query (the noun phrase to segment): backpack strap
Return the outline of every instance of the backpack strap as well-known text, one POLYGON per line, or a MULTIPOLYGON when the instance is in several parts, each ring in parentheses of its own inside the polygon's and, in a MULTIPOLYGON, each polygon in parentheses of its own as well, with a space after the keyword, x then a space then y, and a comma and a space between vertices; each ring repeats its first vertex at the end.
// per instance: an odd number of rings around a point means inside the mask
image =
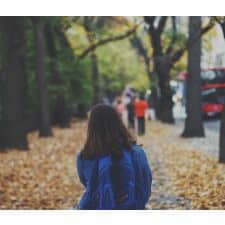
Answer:
POLYGON ((115 200, 114 192, 113 187, 111 175, 112 163, 112 157, 110 156, 106 156, 99 159, 98 168, 98 174, 100 178, 99 181, 99 190, 100 194, 99 203, 99 209, 114 209, 115 205, 116 205, 115 200))
POLYGON ((134 151, 132 153, 132 158, 135 171, 135 180, 136 192, 137 200, 136 204, 137 209, 144 209, 147 202, 149 198, 151 193, 151 189, 152 177, 150 167, 149 167, 147 158, 144 151, 140 146, 136 145, 133 146, 134 151))

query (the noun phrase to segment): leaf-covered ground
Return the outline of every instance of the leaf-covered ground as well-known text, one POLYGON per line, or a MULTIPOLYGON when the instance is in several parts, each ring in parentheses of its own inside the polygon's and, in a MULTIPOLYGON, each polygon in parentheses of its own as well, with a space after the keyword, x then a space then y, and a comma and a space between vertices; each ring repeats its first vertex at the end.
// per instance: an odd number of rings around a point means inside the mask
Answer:
MULTIPOLYGON (((64 129, 54 128, 54 137, 50 138, 39 138, 37 132, 29 134, 30 151, 22 152, 15 149, 0 154, 0 209, 68 209, 75 205, 82 193, 83 189, 79 182, 76 172, 76 164, 75 155, 81 148, 85 138, 86 122, 75 121, 69 129, 64 129)), ((183 139, 178 136, 176 126, 165 125, 158 122, 150 122, 147 126, 147 131, 146 135, 138 140, 144 147, 149 157, 153 173, 153 179, 152 196, 147 208, 152 209, 225 209, 225 165, 218 164, 216 160, 198 150, 190 147, 186 144, 187 140, 183 139)))
POLYGON ((70 208, 77 202, 77 198, 81 195, 82 189, 76 174, 76 165, 75 154, 81 147, 85 137, 84 136, 85 124, 82 122, 77 122, 72 124, 71 129, 64 129, 54 128, 54 137, 50 138, 39 138, 37 132, 31 133, 29 136, 30 150, 27 152, 22 152, 14 150, 4 153, 0 153, 0 209, 63 209, 70 208))
POLYGON ((143 139, 149 154, 150 161, 152 166, 154 179, 153 184, 153 190, 152 197, 150 201, 149 208, 156 209, 225 209, 225 164, 218 164, 217 159, 204 153, 205 146, 201 146, 202 139, 184 139, 179 136, 182 131, 181 127, 162 124, 158 122, 154 122, 149 124, 148 125, 148 134, 143 139), (192 147, 191 142, 200 143, 197 149, 192 147))

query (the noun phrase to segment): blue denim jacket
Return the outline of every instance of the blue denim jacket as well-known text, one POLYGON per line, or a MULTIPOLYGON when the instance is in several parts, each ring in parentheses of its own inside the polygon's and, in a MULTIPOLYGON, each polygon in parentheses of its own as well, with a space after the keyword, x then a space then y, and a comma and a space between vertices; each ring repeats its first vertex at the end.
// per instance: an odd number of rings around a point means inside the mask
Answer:
MULTIPOLYGON (((141 147, 137 145, 133 145, 133 150, 131 154, 132 158, 133 165, 135 172, 135 179, 136 199, 136 203, 134 208, 132 209, 145 209, 145 206, 149 199, 151 194, 152 175, 151 171, 146 155, 144 151, 141 147)), ((96 163, 98 163, 98 159, 94 160, 85 160, 81 158, 80 153, 77 157, 77 167, 78 173, 81 183, 85 186, 86 190, 84 194, 79 203, 78 207, 85 204, 86 198, 83 198, 87 191, 93 190, 93 182, 90 181, 98 182, 97 179, 95 168, 96 163)), ((124 179, 126 179, 126 175, 125 174, 124 179)))

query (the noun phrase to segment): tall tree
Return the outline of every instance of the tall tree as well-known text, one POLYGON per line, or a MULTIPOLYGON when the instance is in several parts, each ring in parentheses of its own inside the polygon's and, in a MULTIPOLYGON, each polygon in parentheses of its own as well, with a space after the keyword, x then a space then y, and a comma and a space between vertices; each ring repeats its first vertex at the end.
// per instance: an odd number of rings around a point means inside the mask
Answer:
MULTIPOLYGON (((93 98, 92 103, 94 104, 98 102, 99 100, 99 72, 97 56, 95 49, 93 49, 90 54, 90 57, 92 65, 92 75, 93 93, 93 98)), ((93 18, 91 17, 85 17, 84 20, 84 27, 86 31, 88 41, 90 46, 93 46, 95 41, 94 40, 94 29, 97 29, 97 25, 92 22, 93 18)))
MULTIPOLYGON (((172 98, 172 93, 169 82, 170 82, 170 72, 173 66, 181 57, 187 49, 187 48, 194 43, 188 42, 184 43, 184 46, 177 49, 176 47, 177 39, 177 35, 176 22, 174 17, 171 18, 172 24, 173 35, 170 39, 170 42, 168 46, 164 47, 162 42, 163 40, 162 36, 165 29, 169 17, 163 16, 159 18, 154 16, 149 17, 144 17, 145 22, 148 26, 148 32, 153 50, 153 55, 154 69, 158 76, 160 92, 160 117, 161 121, 168 123, 174 123, 174 120, 172 110, 173 105, 172 98)), ((205 33, 211 29, 214 24, 210 23, 202 29, 200 33, 196 38, 199 39, 201 35, 205 33)))
POLYGON ((135 48, 137 52, 143 59, 145 65, 145 69, 148 76, 148 78, 150 81, 150 86, 152 93, 152 95, 153 105, 151 105, 155 110, 156 115, 157 119, 160 119, 159 102, 157 90, 158 83, 156 82, 157 78, 155 73, 151 68, 151 56, 149 56, 147 49, 147 47, 145 47, 143 42, 140 37, 137 36, 137 34, 134 34, 132 38, 130 39, 131 45, 135 48))
MULTIPOLYGON (((153 49, 153 55, 154 67, 155 71, 157 74, 159 79, 160 95, 160 119, 164 122, 171 123, 175 122, 172 113, 172 92, 169 85, 170 78, 169 74, 173 64, 170 57, 170 52, 173 51, 169 49, 170 47, 166 51, 166 52, 163 51, 162 40, 162 34, 165 28, 168 17, 161 17, 157 25, 155 25, 156 19, 156 17, 145 17, 145 21, 148 25, 148 32, 153 49)), ((172 40, 171 42, 171 46, 172 46, 172 40)))
POLYGON ((99 79, 99 75, 98 60, 97 55, 95 51, 92 51, 90 55, 91 60, 92 64, 92 76, 93 92, 93 103, 96 104, 99 100, 100 96, 99 79))
MULTIPOLYGON (((224 163, 225 163, 225 102, 224 105, 223 110, 221 118, 220 130, 219 147, 219 162, 224 163)), ((215 20, 220 24, 223 34, 225 40, 225 18, 224 16, 222 17, 215 17, 215 20)))
POLYGON ((47 82, 46 78, 45 63, 45 55, 46 57, 45 48, 45 38, 44 31, 45 21, 45 17, 32 17, 33 25, 34 23, 35 34, 36 62, 37 84, 38 82, 38 93, 40 104, 40 120, 39 135, 44 137, 51 136, 52 136, 51 124, 50 115, 50 109, 48 97, 47 82))
POLYGON ((26 66, 25 62, 26 56, 26 46, 25 17, 0 17, 1 45, 1 49, 3 70, 2 74, 3 90, 3 119, 2 134, 3 138, 2 143, 3 147, 24 149, 28 149, 28 146, 26 136, 24 116, 25 83, 26 66))
POLYGON ((187 88, 187 117, 185 123, 185 127, 182 136, 185 137, 200 137, 204 136, 204 132, 203 125, 201 109, 201 94, 200 85, 201 63, 201 38, 195 38, 200 36, 201 30, 201 17, 197 16, 189 17, 189 42, 193 42, 192 46, 188 50, 188 65, 187 88))
POLYGON ((224 106, 221 118, 220 133, 219 148, 219 162, 225 163, 225 106, 224 106))
MULTIPOLYGON (((68 49, 66 48, 70 47, 66 41, 62 30, 59 23, 56 24, 57 21, 51 20, 49 19, 46 23, 45 27, 46 45, 47 51, 50 61, 51 83, 53 85, 59 86, 62 85, 63 80, 59 71, 58 62, 58 54, 56 44, 58 34, 59 36, 60 42, 63 48, 68 49)), ((56 98, 57 100, 53 108, 52 112, 53 122, 59 124, 61 128, 69 127, 70 123, 70 116, 69 111, 66 104, 65 98, 63 93, 59 92, 56 93, 57 97, 56 98)))

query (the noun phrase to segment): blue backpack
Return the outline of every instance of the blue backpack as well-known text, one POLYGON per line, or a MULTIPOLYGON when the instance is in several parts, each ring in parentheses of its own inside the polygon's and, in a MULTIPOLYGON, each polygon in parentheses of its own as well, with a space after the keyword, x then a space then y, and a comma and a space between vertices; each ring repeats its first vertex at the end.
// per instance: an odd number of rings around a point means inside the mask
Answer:
POLYGON ((123 151, 123 155, 121 159, 114 159, 110 156, 100 159, 99 164, 98 172, 99 176, 99 190, 100 194, 99 205, 99 209, 135 209, 136 198, 135 187, 135 173, 132 160, 131 155, 128 151, 123 151))
POLYGON ((103 210, 118 209, 116 210, 125 209, 136 209, 136 199, 135 176, 135 172, 131 155, 128 151, 124 150, 121 159, 115 159, 111 156, 101 157, 96 163, 94 167, 93 173, 89 182, 90 182, 79 206, 80 209, 98 209, 103 210))

